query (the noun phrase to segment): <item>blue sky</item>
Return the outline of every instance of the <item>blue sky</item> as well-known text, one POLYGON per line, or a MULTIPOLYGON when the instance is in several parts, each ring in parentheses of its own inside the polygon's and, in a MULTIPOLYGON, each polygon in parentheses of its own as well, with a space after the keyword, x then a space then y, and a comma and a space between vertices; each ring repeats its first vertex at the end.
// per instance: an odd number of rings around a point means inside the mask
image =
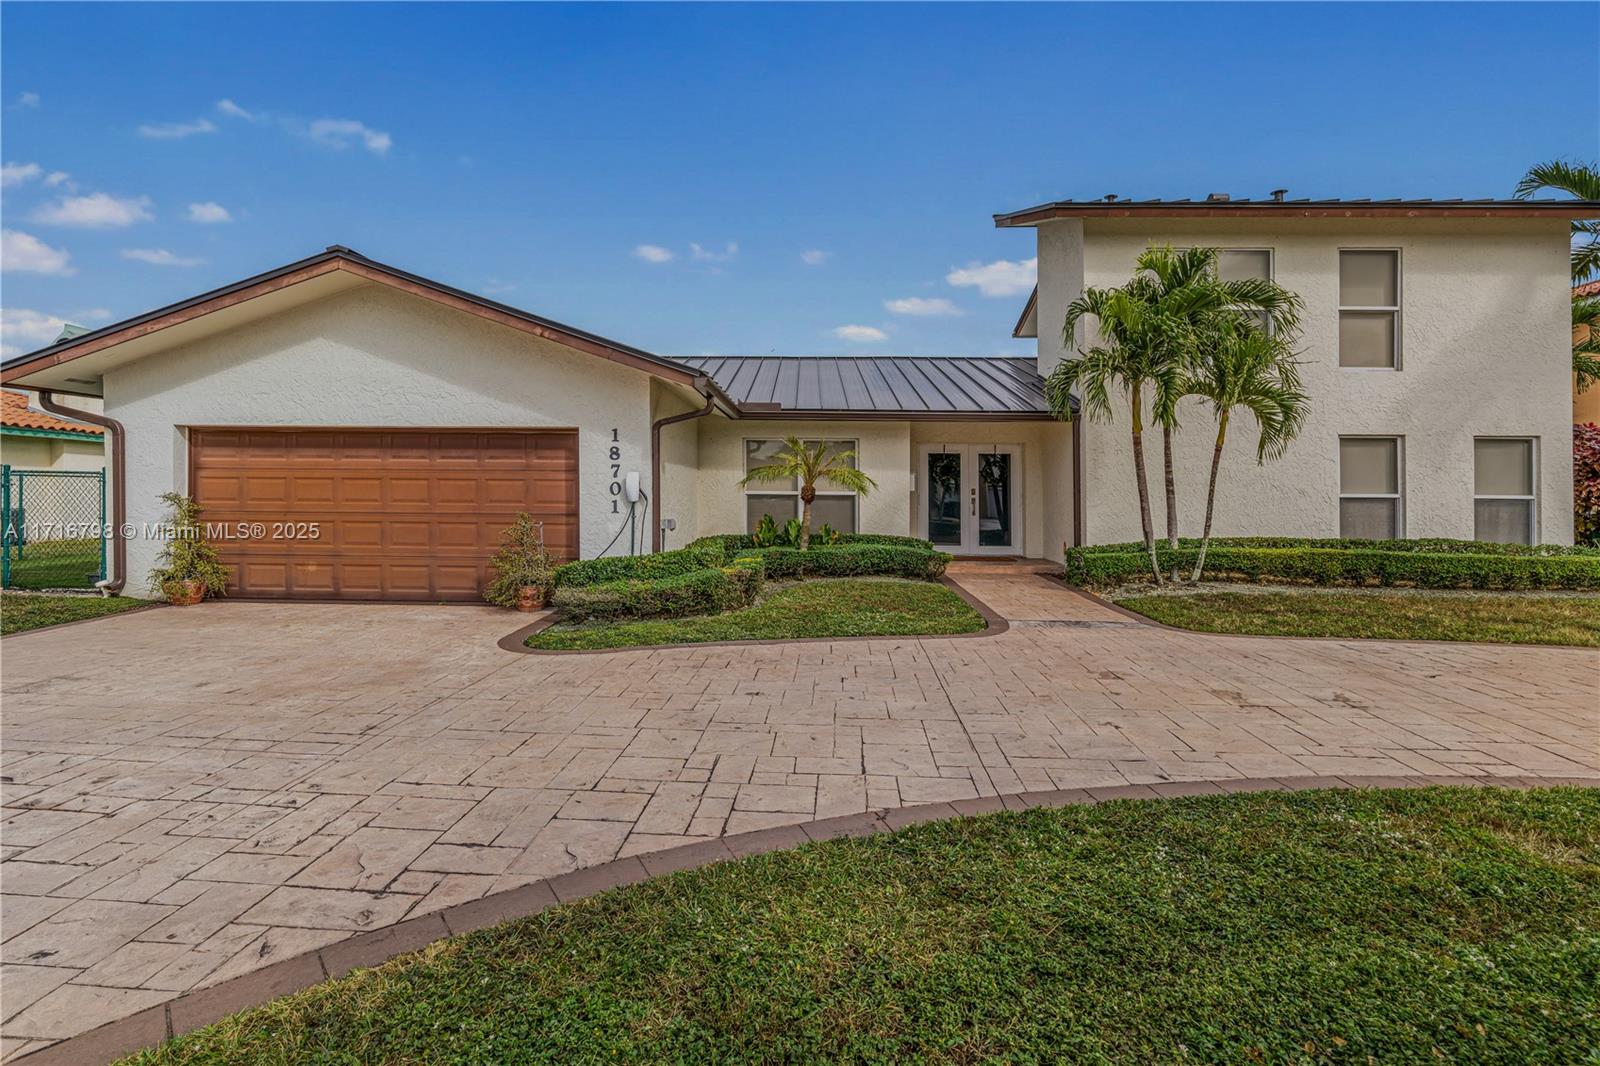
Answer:
POLYGON ((57 318, 101 325, 310 254, 331 243, 659 353, 1025 353, 1008 334, 1026 295, 1032 231, 995 231, 991 214, 1061 197, 1255 195, 1286 186, 1294 196, 1505 196, 1531 161, 1600 156, 1600 92, 1572 58, 1600 43, 1600 4, 921 6, 103 5, 5 3, 3 10, 4 340, 8 353, 48 341, 57 318))

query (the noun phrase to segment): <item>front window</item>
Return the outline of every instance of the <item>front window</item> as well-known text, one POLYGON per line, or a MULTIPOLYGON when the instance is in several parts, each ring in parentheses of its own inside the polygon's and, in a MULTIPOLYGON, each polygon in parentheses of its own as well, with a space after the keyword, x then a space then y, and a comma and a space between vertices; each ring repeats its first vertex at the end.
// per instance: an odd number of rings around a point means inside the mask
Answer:
POLYGON ((1403 503, 1400 437, 1341 437, 1339 443, 1339 534, 1341 538, 1383 540, 1401 538, 1403 525, 1403 503))
MULTIPOLYGON (((1273 277, 1273 253, 1271 249, 1220 249, 1218 253, 1217 276, 1222 282, 1257 280, 1271 281, 1273 277)), ((1271 321, 1268 312, 1246 308, 1236 308, 1240 313, 1255 321, 1257 328, 1263 332, 1271 332, 1271 321)))
MULTIPOLYGON (((751 482, 744 487, 747 532, 754 532, 764 515, 770 515, 779 526, 791 519, 798 519, 801 514, 798 479, 791 479, 751 482)), ((819 481, 812 507, 813 532, 825 524, 842 533, 857 532, 857 499, 854 493, 825 481, 819 481)), ((745 443, 745 474, 770 462, 784 444, 779 439, 747 439, 745 443)), ((846 451, 856 452, 856 441, 826 441, 830 454, 846 451)), ((855 467, 857 459, 853 456, 845 461, 848 466, 855 467)), ((815 447, 818 440, 806 440, 807 447, 815 447)))
POLYGON ((1536 538, 1536 505, 1535 444, 1532 438, 1477 438, 1475 442, 1474 495, 1474 539, 1481 541, 1528 544, 1534 543, 1536 538))
POLYGON ((1391 250, 1344 250, 1339 253, 1340 274, 1339 317, 1339 363, 1341 367, 1375 369, 1398 369, 1400 364, 1400 299, 1399 252, 1391 250))

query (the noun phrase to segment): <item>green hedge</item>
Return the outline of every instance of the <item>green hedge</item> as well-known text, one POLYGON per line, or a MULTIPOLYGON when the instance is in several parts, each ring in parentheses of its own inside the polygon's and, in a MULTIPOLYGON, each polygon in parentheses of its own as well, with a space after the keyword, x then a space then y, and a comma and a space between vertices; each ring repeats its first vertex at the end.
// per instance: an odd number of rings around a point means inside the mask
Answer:
MULTIPOLYGON (((1537 555, 1486 552, 1468 553, 1455 549, 1437 552, 1364 548, 1292 547, 1242 547, 1214 542, 1207 554, 1205 577, 1214 580, 1297 583, 1329 586, 1397 585, 1439 589, 1600 589, 1600 555, 1572 553, 1537 555)), ((1140 544, 1129 550, 1109 550, 1098 546, 1068 550, 1064 575, 1069 582, 1088 587, 1103 587, 1147 579, 1151 574, 1148 555, 1140 544)), ((1176 566, 1185 575, 1192 571, 1199 549, 1182 547, 1175 552, 1161 547, 1157 554, 1164 572, 1176 566)))
MULTIPOLYGON (((1211 553, 1220 547, 1277 549, 1284 548, 1351 549, 1414 553, 1529 556, 1543 557, 1578 556, 1600 557, 1600 548, 1546 544, 1530 545, 1438 538, 1374 540, 1328 538, 1261 537, 1218 537, 1211 541, 1211 553)), ((1095 553, 1145 552, 1142 541, 1115 544, 1094 545, 1072 550, 1095 553)), ((1179 548, 1199 548, 1199 538, 1179 538, 1179 548)))
POLYGON ((716 538, 706 538, 684 548, 665 552, 633 556, 604 557, 565 564, 555 571, 555 587, 590 586, 626 580, 651 580, 684 576, 704 569, 723 565, 727 554, 716 538))
POLYGON ((551 602, 571 621, 674 617, 688 615, 717 613, 746 606, 753 602, 762 585, 764 571, 761 559, 743 556, 724 567, 707 567, 688 573, 650 579, 628 579, 589 585, 569 585, 556 588, 551 602))
POLYGON ((890 576, 919 580, 935 580, 943 574, 952 556, 910 544, 861 542, 856 543, 813 546, 804 552, 794 548, 751 549, 746 553, 764 560, 767 577, 774 579, 817 577, 890 576))
MULTIPOLYGON (((926 551, 934 551, 933 545, 926 539, 885 534, 859 533, 841 534, 837 543, 824 545, 819 540, 813 539, 812 547, 836 547, 859 544, 876 544, 920 548, 926 551)), ((753 538, 747 534, 723 534, 704 537, 692 542, 688 548, 714 544, 721 546, 729 554, 755 548, 753 538)))

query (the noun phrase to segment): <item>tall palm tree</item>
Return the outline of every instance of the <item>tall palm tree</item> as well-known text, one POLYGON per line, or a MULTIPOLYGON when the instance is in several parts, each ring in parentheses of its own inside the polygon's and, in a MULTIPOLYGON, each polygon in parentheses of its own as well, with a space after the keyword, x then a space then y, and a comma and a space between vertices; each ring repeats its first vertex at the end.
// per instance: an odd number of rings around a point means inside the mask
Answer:
POLYGON ((782 445, 766 464, 750 471, 740 482, 741 486, 756 482, 795 479, 799 482, 802 511, 799 548, 804 551, 809 547, 812 523, 812 508, 818 482, 826 482, 865 496, 877 485, 875 481, 849 462, 855 458, 855 452, 849 449, 833 450, 829 442, 821 441, 810 444, 793 435, 785 438, 782 445))
POLYGON ((1158 369, 1151 362, 1153 347, 1146 338, 1150 287, 1148 280, 1135 277, 1125 287, 1105 289, 1089 287, 1068 307, 1062 336, 1069 347, 1075 343, 1075 327, 1084 316, 1093 315, 1098 321, 1099 333, 1108 343, 1078 350, 1055 367, 1046 381, 1046 397, 1053 415, 1066 422, 1076 417, 1071 403, 1074 390, 1081 392, 1079 415, 1106 422, 1113 418, 1110 397, 1113 387, 1125 392, 1129 406, 1132 448, 1143 539, 1157 585, 1163 581, 1154 543, 1148 482, 1142 438, 1144 393, 1158 369))
MULTIPOLYGON (((1526 200, 1544 189, 1565 192, 1578 199, 1600 201, 1600 169, 1596 165, 1556 160, 1532 166, 1516 187, 1515 197, 1526 200)), ((1572 355, 1577 391, 1582 392, 1600 380, 1600 312, 1600 298, 1574 295, 1572 311, 1573 338, 1572 355)), ((1585 219, 1572 222, 1571 279, 1575 287, 1600 273, 1600 219, 1585 219)))
POLYGON ((1306 417, 1309 400, 1301 385, 1293 352, 1284 334, 1264 332, 1243 315, 1228 313, 1214 318, 1201 341, 1200 358, 1184 383, 1186 393, 1209 401, 1216 417, 1217 429, 1208 484, 1201 548, 1190 580, 1197 582, 1201 577, 1211 535, 1216 485, 1231 415, 1238 408, 1253 416, 1258 426, 1257 463, 1281 456, 1298 433, 1306 417))

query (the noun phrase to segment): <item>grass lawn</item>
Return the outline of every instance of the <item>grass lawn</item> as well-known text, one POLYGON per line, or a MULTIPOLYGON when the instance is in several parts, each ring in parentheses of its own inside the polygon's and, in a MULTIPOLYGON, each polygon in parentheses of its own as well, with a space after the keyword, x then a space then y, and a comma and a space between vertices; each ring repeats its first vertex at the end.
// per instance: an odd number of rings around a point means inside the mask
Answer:
POLYGON ((526 641, 530 647, 545 650, 580 650, 715 641, 870 636, 931 635, 972 632, 985 628, 981 616, 948 588, 938 583, 882 578, 822 579, 771 587, 754 606, 717 615, 608 624, 558 625, 539 632, 526 641))
POLYGON ((919 826, 890 836, 838 841, 661 878, 439 944, 220 1022, 129 1060, 139 1063, 417 1063, 867 1061, 1154 1063, 1591 1063, 1600 1032, 1600 790, 1431 789, 1273 793, 1034 810, 919 826))
POLYGON ((0 634, 10 634, 51 625, 114 614, 149 605, 149 601, 123 597, 103 598, 96 596, 2 595, 0 599, 0 634))
POLYGON ((100 577, 101 559, 101 541, 94 539, 43 540, 30 543, 21 549, 9 548, 11 587, 26 589, 68 588, 89 588, 100 577))
POLYGON ((1398 592, 1287 591, 1283 592, 1208 592, 1144 595, 1116 599, 1117 604, 1172 626, 1207 632, 1305 636, 1451 640, 1505 643, 1600 646, 1600 596, 1563 596, 1398 592))

